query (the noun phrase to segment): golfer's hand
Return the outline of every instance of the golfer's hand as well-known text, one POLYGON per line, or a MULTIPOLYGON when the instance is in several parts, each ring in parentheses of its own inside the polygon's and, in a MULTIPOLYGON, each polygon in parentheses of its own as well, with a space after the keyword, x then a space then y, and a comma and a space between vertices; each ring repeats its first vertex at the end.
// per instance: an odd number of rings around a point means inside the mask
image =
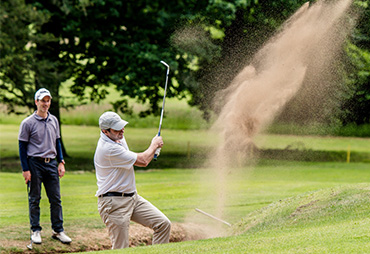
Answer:
POLYGON ((162 137, 160 136, 155 136, 152 140, 152 144, 155 145, 156 148, 160 148, 163 147, 164 143, 162 137))
POLYGON ((23 176, 25 180, 26 185, 30 180, 31 182, 31 175, 30 171, 23 171, 23 176))
POLYGON ((60 178, 62 178, 64 176, 65 172, 65 167, 63 163, 59 163, 58 168, 58 173, 60 178))

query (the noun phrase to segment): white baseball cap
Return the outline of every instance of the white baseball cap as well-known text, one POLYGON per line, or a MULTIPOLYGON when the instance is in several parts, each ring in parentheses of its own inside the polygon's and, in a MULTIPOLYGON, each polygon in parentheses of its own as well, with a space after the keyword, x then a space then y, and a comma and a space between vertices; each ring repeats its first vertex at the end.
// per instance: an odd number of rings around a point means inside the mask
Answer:
POLYGON ((39 89, 35 94, 35 100, 42 100, 45 96, 49 96, 51 99, 52 97, 50 93, 47 89, 43 88, 39 89))
POLYGON ((99 125, 100 129, 107 129, 120 130, 124 128, 128 123, 127 121, 122 120, 120 116, 116 113, 111 111, 109 111, 102 114, 99 119, 99 125))

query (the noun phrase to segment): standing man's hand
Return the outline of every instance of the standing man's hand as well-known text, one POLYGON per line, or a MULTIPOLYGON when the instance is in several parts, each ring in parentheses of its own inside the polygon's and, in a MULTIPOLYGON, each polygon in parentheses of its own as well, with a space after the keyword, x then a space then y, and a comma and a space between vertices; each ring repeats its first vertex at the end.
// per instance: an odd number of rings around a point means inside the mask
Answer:
POLYGON ((60 178, 62 178, 64 176, 65 172, 65 168, 64 164, 65 164, 64 160, 60 162, 59 161, 58 169, 58 173, 60 178))
POLYGON ((30 180, 31 182, 31 175, 30 171, 23 171, 23 176, 25 180, 26 185, 30 180))

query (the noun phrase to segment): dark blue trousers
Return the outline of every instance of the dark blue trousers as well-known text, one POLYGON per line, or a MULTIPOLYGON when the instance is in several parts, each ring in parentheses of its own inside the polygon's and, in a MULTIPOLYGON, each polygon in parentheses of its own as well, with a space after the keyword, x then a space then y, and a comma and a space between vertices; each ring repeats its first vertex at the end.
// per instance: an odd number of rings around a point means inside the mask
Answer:
POLYGON ((55 232, 60 232, 64 231, 63 226, 63 220, 61 200, 60 190, 60 186, 58 170, 58 164, 56 160, 52 160, 48 163, 43 162, 31 157, 28 160, 29 165, 31 174, 31 180, 29 198, 29 202, 30 222, 32 231, 40 231, 43 229, 40 225, 40 208, 41 192, 42 182, 44 185, 45 189, 50 205, 50 216, 52 228, 55 232))

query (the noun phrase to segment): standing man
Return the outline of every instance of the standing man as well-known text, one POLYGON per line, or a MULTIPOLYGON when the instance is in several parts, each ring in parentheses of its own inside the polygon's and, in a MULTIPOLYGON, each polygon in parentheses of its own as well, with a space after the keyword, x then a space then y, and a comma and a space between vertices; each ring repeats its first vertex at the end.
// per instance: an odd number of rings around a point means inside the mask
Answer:
POLYGON ((133 166, 146 167, 152 159, 157 148, 161 148, 163 145, 162 137, 157 136, 153 138, 148 149, 141 153, 135 153, 130 151, 123 134, 125 125, 129 123, 121 119, 119 115, 113 112, 104 112, 99 119, 99 126, 101 131, 94 158, 98 189, 96 195, 98 198, 98 208, 100 215, 108 230, 112 243, 112 249, 129 248, 129 225, 131 220, 154 230, 153 239, 153 244, 169 243, 171 224, 169 220, 163 213, 137 193, 135 182, 135 175, 133 166))
POLYGON ((50 215, 53 232, 52 237, 68 245, 72 241, 64 232, 59 178, 63 177, 65 173, 65 169, 61 145, 59 125, 57 118, 48 112, 50 107, 52 98, 50 93, 46 88, 41 88, 35 94, 35 102, 37 109, 33 114, 22 121, 19 132, 19 153, 25 181, 30 187, 29 196, 29 203, 30 221, 32 233, 31 238, 32 242, 36 244, 41 244, 41 238, 40 213, 41 185, 43 182, 50 204, 50 215))

